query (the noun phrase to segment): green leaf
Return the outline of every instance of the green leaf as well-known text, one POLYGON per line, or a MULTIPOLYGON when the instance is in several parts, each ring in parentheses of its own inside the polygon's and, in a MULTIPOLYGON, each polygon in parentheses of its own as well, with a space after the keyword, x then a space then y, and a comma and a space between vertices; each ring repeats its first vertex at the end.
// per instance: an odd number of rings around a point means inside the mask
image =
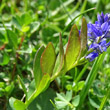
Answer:
POLYGON ((4 52, 3 56, 3 60, 4 61, 0 62, 0 66, 1 64, 3 66, 8 64, 10 59, 10 58, 6 52, 4 52))
POLYGON ((58 94, 60 93, 57 93, 57 97, 55 99, 55 103, 57 107, 58 108, 60 108, 58 109, 65 108, 68 104, 68 106, 73 107, 70 102, 70 101, 72 97, 72 91, 68 91, 66 94, 66 95, 62 93, 58 94))
POLYGON ((50 42, 47 46, 43 53, 42 54, 40 62, 42 71, 43 74, 48 73, 50 76, 52 74, 55 63, 56 57, 55 50, 52 43, 50 42))
POLYGON ((87 23, 85 18, 83 17, 82 21, 81 32, 80 34, 81 44, 80 57, 79 58, 83 56, 86 50, 87 45, 86 47, 87 43, 87 23))
POLYGON ((44 76, 43 76, 41 81, 40 82, 37 92, 40 93, 43 91, 49 86, 50 82, 50 78, 49 74, 44 74, 44 76))
POLYGON ((12 31, 8 29, 7 30, 8 37, 9 43, 9 45, 16 49, 17 47, 17 35, 12 31))
POLYGON ((16 15, 16 16, 12 18, 12 23, 17 29, 21 30, 21 26, 22 28, 20 21, 20 17, 16 15))
POLYGON ((66 50, 65 58, 65 62, 66 70, 68 70, 72 68, 74 63, 76 62, 79 55, 81 46, 80 41, 79 32, 76 25, 75 24, 72 28, 70 33, 68 42, 66 50))
POLYGON ((30 27, 29 34, 31 34, 35 32, 37 29, 38 31, 38 29, 40 25, 40 23, 38 22, 33 22, 29 25, 30 27))
POLYGON ((60 33, 59 40, 59 49, 60 47, 59 52, 59 56, 58 54, 57 58, 53 72, 55 74, 56 72, 56 74, 60 72, 63 66, 64 62, 64 51, 63 47, 61 34, 60 33))
POLYGON ((12 97, 9 99, 9 104, 12 109, 12 110, 16 110, 14 106, 14 103, 16 99, 12 97))
POLYGON ((30 27, 28 26, 22 26, 22 30, 21 28, 22 32, 26 32, 29 31, 30 27))
POLYGON ((76 83, 72 88, 73 91, 77 92, 81 90, 82 90, 82 89, 84 86, 85 82, 83 81, 79 81, 81 82, 76 83))
POLYGON ((48 88, 45 92, 41 93, 34 101, 31 101, 33 102, 29 105, 28 110, 46 110, 46 108, 49 110, 54 110, 54 108, 50 101, 50 98, 53 102, 55 95, 56 97, 56 94, 54 90, 50 88, 48 88))
POLYGON ((23 102, 19 100, 15 100, 14 103, 15 110, 25 110, 25 108, 26 108, 24 103, 23 102))
POLYGON ((5 92, 8 94, 6 95, 10 95, 12 92, 14 88, 14 86, 13 82, 5 88, 5 92))
POLYGON ((31 23, 32 22, 32 18, 29 12, 25 12, 27 13, 22 14, 21 19, 23 25, 27 25, 31 23))
POLYGON ((78 95, 74 97, 72 101, 73 106, 77 107, 78 105, 80 100, 80 96, 78 95))
POLYGON ((44 74, 41 81, 40 82, 38 89, 36 89, 26 102, 25 105, 26 103, 26 107, 28 107, 31 102, 42 92, 45 91, 45 88, 46 90, 50 83, 50 78, 49 74, 44 74))
POLYGON ((27 91, 25 86, 24 83, 20 77, 19 75, 18 78, 18 79, 21 86, 27 98, 27 91))
POLYGON ((38 87, 38 86, 42 77, 42 71, 40 65, 40 59, 43 52, 45 48, 43 45, 42 47, 40 47, 36 53, 34 60, 33 66, 33 70, 35 81, 35 85, 37 89, 38 87))
POLYGON ((90 92, 89 97, 89 101, 92 106, 96 108, 99 108, 100 106, 100 102, 97 97, 98 96, 92 95, 90 92))

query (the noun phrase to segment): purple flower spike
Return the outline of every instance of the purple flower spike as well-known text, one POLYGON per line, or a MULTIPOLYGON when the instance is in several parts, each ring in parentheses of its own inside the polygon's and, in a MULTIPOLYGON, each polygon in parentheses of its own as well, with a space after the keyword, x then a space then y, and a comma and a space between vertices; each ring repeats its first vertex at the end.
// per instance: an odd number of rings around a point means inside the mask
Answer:
POLYGON ((88 43, 87 46, 88 44, 88 48, 89 50, 87 51, 92 50, 90 49, 94 50, 85 57, 85 58, 91 60, 89 61, 93 61, 98 55, 107 50, 107 49, 110 45, 110 42, 107 41, 110 39, 110 14, 108 14, 108 13, 104 15, 102 11, 102 13, 97 15, 97 19, 99 20, 95 21, 95 24, 91 24, 90 22, 87 26, 88 28, 88 37, 91 42, 90 46, 88 43))

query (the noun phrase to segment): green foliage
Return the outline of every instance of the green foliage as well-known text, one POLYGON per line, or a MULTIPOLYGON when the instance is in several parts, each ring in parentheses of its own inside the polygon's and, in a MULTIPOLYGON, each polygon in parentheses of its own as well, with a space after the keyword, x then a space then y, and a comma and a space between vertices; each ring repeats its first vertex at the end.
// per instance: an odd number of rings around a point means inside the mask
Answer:
POLYGON ((37 0, 37 2, 34 0, 14 0, 16 1, 8 0, 2 0, 0 3, 0 110, 6 109, 7 110, 26 110, 24 109, 33 110, 78 110, 76 109, 83 110, 87 109, 89 110, 93 110, 97 109, 102 110, 110 110, 110 103, 110 88, 109 84, 110 80, 110 48, 102 55, 99 58, 95 63, 91 62, 85 61, 85 57, 87 50, 86 46, 87 42, 87 22, 94 22, 96 18, 96 14, 101 12, 108 13, 110 12, 110 5, 109 0, 84 0, 86 1, 80 0, 37 0))

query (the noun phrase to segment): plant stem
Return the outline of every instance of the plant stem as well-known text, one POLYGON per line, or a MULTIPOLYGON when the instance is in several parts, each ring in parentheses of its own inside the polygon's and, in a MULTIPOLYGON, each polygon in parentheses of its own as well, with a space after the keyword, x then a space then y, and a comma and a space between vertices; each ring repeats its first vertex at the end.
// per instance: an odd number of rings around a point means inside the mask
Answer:
POLYGON ((63 4, 62 0, 59 0, 66 13, 71 20, 72 20, 71 16, 68 12, 66 8, 63 4))
POLYGON ((105 103, 106 103, 110 93, 110 87, 108 87, 106 95, 104 96, 101 102, 101 104, 98 110, 103 110, 105 103))
MULTIPOLYGON (((87 0, 84 0, 84 2, 81 8, 81 12, 80 10, 81 13, 84 12, 85 9, 87 4, 87 0)), ((77 21, 76 23, 78 27, 81 17, 83 16, 80 16, 77 21)))
POLYGON ((96 8, 91 8, 83 12, 78 15, 66 26, 62 32, 62 36, 63 36, 64 32, 71 26, 75 19, 84 14, 95 9, 96 8))
POLYGON ((96 6, 96 11, 95 9, 92 19, 93 24, 94 23, 96 18, 95 15, 96 17, 97 12, 99 12, 99 8, 101 3, 101 0, 98 0, 98 2, 96 6))
POLYGON ((98 69, 102 63, 103 61, 103 57, 104 59, 105 54, 101 54, 103 55, 99 55, 101 56, 97 58, 94 63, 90 72, 89 73, 85 82, 85 85, 82 90, 80 94, 80 99, 81 99, 79 104, 78 109, 81 109, 81 107, 85 99, 90 88, 98 73, 98 71, 97 73, 98 69))
POLYGON ((87 63, 82 70, 76 79, 75 82, 76 83, 80 80, 82 76, 85 72, 89 64, 90 63, 87 63))

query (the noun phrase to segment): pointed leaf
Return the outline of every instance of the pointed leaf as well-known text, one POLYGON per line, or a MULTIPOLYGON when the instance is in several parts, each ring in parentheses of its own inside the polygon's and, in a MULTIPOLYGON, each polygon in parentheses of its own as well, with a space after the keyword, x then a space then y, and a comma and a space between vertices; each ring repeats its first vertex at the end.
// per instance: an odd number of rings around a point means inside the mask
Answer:
POLYGON ((9 45, 16 49, 17 47, 17 35, 12 31, 8 29, 7 30, 8 37, 9 43, 9 45))
POLYGON ((55 63, 56 58, 55 51, 54 47, 53 47, 52 43, 49 43, 46 48, 42 54, 40 62, 42 71, 44 73, 48 73, 50 76, 52 74, 55 63))
POLYGON ((45 48, 43 45, 42 47, 40 47, 36 53, 34 60, 33 67, 33 71, 35 80, 35 84, 36 88, 37 88, 39 84, 42 77, 42 71, 40 65, 40 59, 43 52, 45 48))
POLYGON ((59 55, 57 57, 56 64, 55 62, 55 67, 53 72, 54 74, 60 72, 63 66, 64 62, 64 51, 62 41, 61 33, 60 32, 59 41, 59 49, 60 47, 59 51, 59 55))
POLYGON ((27 98, 27 91, 24 83, 20 77, 19 75, 18 78, 18 79, 21 86, 27 98))
POLYGON ((81 32, 80 34, 81 44, 80 57, 82 57, 83 56, 85 51, 86 51, 87 39, 87 23, 85 18, 83 17, 82 21, 81 32))
POLYGON ((66 50, 65 58, 65 62, 66 70, 68 70, 72 68, 74 63, 75 63, 79 55, 81 46, 80 41, 79 32, 76 26, 77 25, 74 25, 71 30, 68 42, 66 50))

